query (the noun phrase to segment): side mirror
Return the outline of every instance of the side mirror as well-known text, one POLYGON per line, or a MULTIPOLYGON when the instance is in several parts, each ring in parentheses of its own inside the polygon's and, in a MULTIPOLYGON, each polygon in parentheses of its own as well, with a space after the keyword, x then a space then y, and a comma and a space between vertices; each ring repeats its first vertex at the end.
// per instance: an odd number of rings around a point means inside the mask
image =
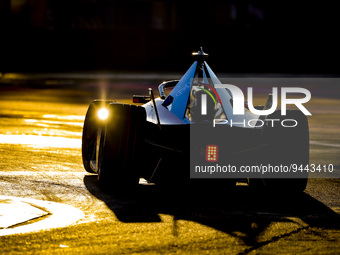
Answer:
POLYGON ((133 95, 133 103, 146 103, 150 101, 151 99, 151 97, 149 96, 137 95, 133 95))

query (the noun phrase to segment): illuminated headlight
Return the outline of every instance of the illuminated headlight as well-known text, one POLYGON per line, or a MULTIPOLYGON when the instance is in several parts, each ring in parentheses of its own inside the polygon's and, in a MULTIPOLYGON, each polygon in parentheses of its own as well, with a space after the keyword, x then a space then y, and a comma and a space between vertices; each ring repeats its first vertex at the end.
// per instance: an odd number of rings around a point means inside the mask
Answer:
POLYGON ((109 111, 105 108, 103 108, 99 110, 97 114, 98 114, 98 117, 102 120, 108 119, 107 118, 109 114, 109 111))

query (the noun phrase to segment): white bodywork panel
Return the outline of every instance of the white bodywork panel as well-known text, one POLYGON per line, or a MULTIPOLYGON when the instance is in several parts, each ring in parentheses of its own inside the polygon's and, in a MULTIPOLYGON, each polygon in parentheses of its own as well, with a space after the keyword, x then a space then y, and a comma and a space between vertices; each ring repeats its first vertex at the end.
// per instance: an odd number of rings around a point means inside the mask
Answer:
MULTIPOLYGON (((189 124, 190 122, 186 119, 181 120, 161 104, 165 101, 159 98, 156 98, 155 101, 160 121, 160 124, 165 125, 174 125, 189 124)), ((152 122, 150 123, 158 124, 156 114, 152 101, 149 102, 143 105, 144 109, 145 107, 147 117, 147 121, 152 122)))

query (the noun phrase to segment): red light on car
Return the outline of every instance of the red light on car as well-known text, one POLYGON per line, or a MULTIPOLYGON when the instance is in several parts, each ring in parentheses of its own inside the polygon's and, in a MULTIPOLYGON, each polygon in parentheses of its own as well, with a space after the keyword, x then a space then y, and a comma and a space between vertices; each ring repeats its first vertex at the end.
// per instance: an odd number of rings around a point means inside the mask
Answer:
POLYGON ((211 162, 217 162, 218 160, 218 146, 214 145, 207 145, 206 148, 206 161, 211 162))

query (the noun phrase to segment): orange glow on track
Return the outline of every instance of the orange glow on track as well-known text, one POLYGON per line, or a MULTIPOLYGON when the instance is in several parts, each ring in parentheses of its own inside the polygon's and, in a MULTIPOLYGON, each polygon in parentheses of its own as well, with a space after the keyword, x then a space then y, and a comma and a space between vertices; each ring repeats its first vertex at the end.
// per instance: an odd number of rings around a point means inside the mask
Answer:
POLYGON ((45 147, 66 148, 81 148, 81 139, 68 138, 62 137, 45 136, 25 135, 4 135, 0 134, 0 144, 12 144, 27 145, 31 145, 35 147, 39 147, 43 148, 45 147))

